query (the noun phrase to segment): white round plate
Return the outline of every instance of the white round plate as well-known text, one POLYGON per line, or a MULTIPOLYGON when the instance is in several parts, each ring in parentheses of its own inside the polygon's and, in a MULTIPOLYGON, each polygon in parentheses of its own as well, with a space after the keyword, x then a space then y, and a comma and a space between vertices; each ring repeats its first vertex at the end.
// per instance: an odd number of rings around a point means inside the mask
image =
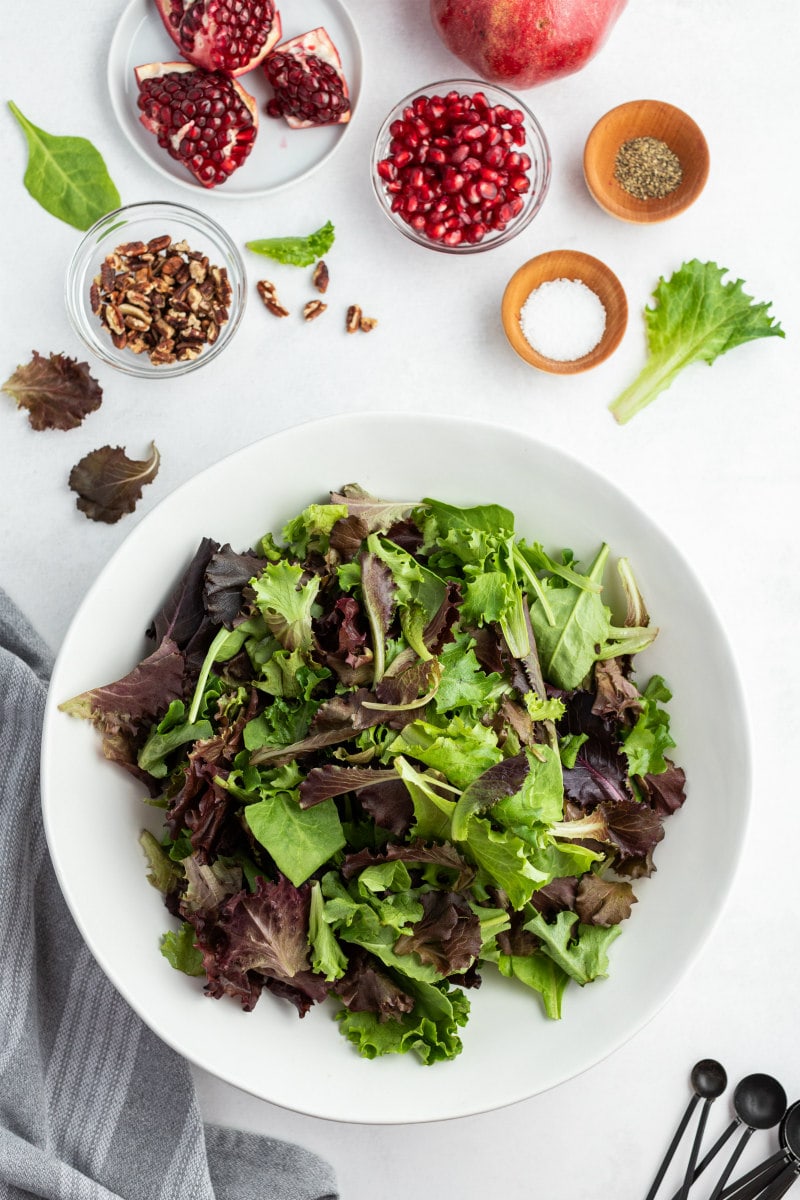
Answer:
POLYGON ((184 484, 139 522, 91 587, 69 629, 52 676, 43 737, 43 807, 50 852, 67 902, 93 954, 119 991, 155 1032, 188 1059, 228 1082, 271 1102, 314 1116, 361 1123, 409 1123, 462 1116, 500 1107, 560 1084, 613 1052, 655 1014, 700 952, 721 910, 741 851, 749 805, 750 757, 742 691, 727 642, 705 593, 675 546, 622 492, 586 466, 518 432, 482 423, 429 416, 354 414, 298 426, 246 447, 184 484), (500 502, 516 513, 518 533, 555 551, 569 546, 584 563, 604 540, 630 560, 659 636, 638 658, 640 680, 661 672, 671 687, 675 759, 688 773, 688 800, 666 823, 666 836, 656 849, 657 874, 634 885, 639 900, 611 951, 610 975, 584 988, 567 987, 562 1021, 546 1020, 536 994, 486 968, 482 989, 468 993, 472 1009, 459 1058, 426 1068, 411 1054, 364 1061, 339 1033, 331 1004, 318 1005, 301 1021, 291 1005, 265 993, 249 1015, 234 1000, 205 998, 201 982, 174 971, 159 953, 159 937, 172 923, 156 890, 148 884, 138 838, 143 823, 157 821, 157 812, 142 803, 140 786, 103 757, 94 727, 58 711, 59 702, 128 673, 146 651, 143 633, 204 535, 246 549, 267 530, 277 531, 304 506, 351 481, 381 496, 411 501, 431 494, 457 504, 500 502))
MULTIPOLYGON (((283 119, 268 118, 264 109, 271 90, 260 67, 237 78, 240 84, 257 99, 259 125, 253 149, 245 162, 225 183, 213 188, 214 197, 250 198, 272 194, 309 176, 326 162, 340 144, 354 120, 362 84, 363 58, 359 35, 341 0, 293 0, 285 5, 278 5, 282 22, 281 42, 323 25, 339 51, 351 101, 351 122, 334 126, 297 130, 291 129, 283 119)), ((122 130, 138 153, 160 173, 193 191, 207 192, 182 164, 170 157, 140 122, 134 68, 152 62, 181 61, 180 51, 168 34, 152 0, 131 0, 118 22, 109 52, 108 79, 112 107, 122 130)))

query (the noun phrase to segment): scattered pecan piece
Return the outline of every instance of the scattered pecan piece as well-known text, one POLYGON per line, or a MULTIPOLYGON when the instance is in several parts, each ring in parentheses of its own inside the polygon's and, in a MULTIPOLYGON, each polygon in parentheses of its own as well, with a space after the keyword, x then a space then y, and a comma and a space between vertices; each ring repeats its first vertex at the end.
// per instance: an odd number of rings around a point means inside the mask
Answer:
POLYGON ((357 305, 350 305, 347 310, 346 319, 346 332, 353 333, 359 329, 362 315, 362 309, 357 305))
POLYGON ((303 317, 305 321, 310 321, 320 316, 327 309, 327 305, 322 300, 312 300, 305 304, 303 310, 303 317))
POLYGON ((313 273, 312 280, 313 285, 320 293, 324 294, 327 290, 329 282, 329 273, 328 268, 324 260, 320 259, 317 263, 313 273))
POLYGON ((364 332, 369 332, 377 326, 377 319, 372 317, 367 317, 361 316, 359 323, 359 329, 364 332))
POLYGON ((289 316, 289 310, 282 305, 278 300, 275 286, 271 281, 265 280, 257 281, 257 291, 265 306, 274 316, 283 317, 289 316))

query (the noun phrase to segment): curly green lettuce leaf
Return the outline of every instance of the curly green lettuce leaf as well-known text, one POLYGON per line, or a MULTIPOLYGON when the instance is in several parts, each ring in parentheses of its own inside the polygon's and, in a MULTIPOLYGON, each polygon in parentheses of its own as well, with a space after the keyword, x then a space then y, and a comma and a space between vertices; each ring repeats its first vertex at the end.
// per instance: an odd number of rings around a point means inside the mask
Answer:
POLYGON ((462 1043, 457 1031, 467 1023, 470 1002, 461 990, 415 980, 403 979, 403 989, 415 999, 412 1011, 404 1014, 398 1019, 381 1020, 377 1014, 369 1012, 354 1012, 344 1009, 337 1014, 341 1032, 358 1050, 362 1057, 372 1059, 383 1054, 414 1052, 427 1065, 456 1057, 462 1051, 462 1043))
POLYGON ((664 752, 677 745, 671 735, 669 714, 661 705, 668 702, 672 694, 661 676, 653 676, 641 696, 643 708, 635 724, 623 737, 623 748, 629 764, 630 774, 642 776, 665 773, 669 764, 664 752))
POLYGON ((302 267, 311 265, 331 249, 335 237, 333 224, 329 221, 310 235, 304 237, 296 236, 261 239, 247 242, 246 247, 253 252, 269 257, 282 263, 302 267))
POLYGON ((554 922, 548 924, 541 913, 537 913, 525 922, 524 929, 540 939, 543 951, 574 980, 582 986, 598 977, 607 975, 609 962, 607 950, 611 943, 621 932, 619 925, 605 927, 581 924, 577 912, 563 911, 558 913, 554 922))
POLYGON ((348 516, 348 507, 343 504, 311 504, 285 525, 282 531, 283 539, 298 558, 304 559, 311 549, 324 555, 329 548, 331 532, 336 522, 348 516))
POLYGON ((441 772, 452 785, 462 790, 487 769, 502 759, 503 755, 497 744, 497 735, 492 729, 477 722, 469 724, 456 714, 453 718, 437 717, 431 721, 419 720, 409 723, 387 748, 386 756, 403 755, 417 759, 434 770, 441 772))
POLYGON ((644 309, 649 357, 639 377, 608 406, 619 424, 627 422, 669 387, 682 369, 695 362, 705 362, 710 365, 722 354, 748 341, 770 336, 785 337, 783 329, 768 312, 771 302, 757 303, 744 293, 742 279, 721 282, 728 269, 711 262, 701 262, 695 259, 685 263, 668 279, 661 278, 653 293, 658 307, 644 309))
POLYGON ((312 607, 319 589, 320 579, 316 575, 304 581, 304 572, 300 566, 282 561, 268 564, 260 576, 253 579, 251 585, 255 593, 255 602, 273 636, 288 650, 299 649, 304 652, 312 647, 312 607))

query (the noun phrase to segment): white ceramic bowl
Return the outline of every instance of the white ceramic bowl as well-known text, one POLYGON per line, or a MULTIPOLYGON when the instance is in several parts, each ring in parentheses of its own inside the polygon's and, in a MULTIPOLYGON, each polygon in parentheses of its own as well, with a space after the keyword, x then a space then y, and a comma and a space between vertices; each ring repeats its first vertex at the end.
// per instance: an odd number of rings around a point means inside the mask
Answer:
POLYGON ((289 429, 239 451, 183 485, 140 521, 93 585, 69 628, 54 670, 45 719, 42 770, 45 829, 60 885, 84 938, 114 985, 161 1038, 198 1065, 240 1088, 291 1109, 341 1121, 399 1123, 463 1116, 521 1100, 570 1078, 615 1050, 655 1014, 700 953, 723 905, 740 854, 749 805, 749 747, 741 688, 727 642, 702 587, 666 535, 615 486, 570 457, 519 433, 486 424, 427 416, 352 414, 289 429), (201 982, 177 973, 158 952, 159 935, 172 924, 158 892, 147 883, 138 837, 144 821, 158 829, 158 814, 141 803, 141 787, 103 757, 95 729, 58 711, 58 702, 128 672, 144 651, 143 632, 204 534, 243 549, 329 490, 356 480, 376 494, 407 500, 434 494, 454 503, 503 502, 517 515, 517 532, 552 549, 568 546, 585 562, 603 539, 630 561, 660 636, 637 660, 640 673, 662 673, 670 685, 674 759, 687 770, 688 799, 669 820, 657 853, 658 872, 635 886, 640 901, 611 950, 610 978, 566 991, 562 1021, 547 1021, 535 996, 487 971, 463 1035, 464 1051, 455 1061, 424 1068, 411 1055, 366 1061, 339 1035, 330 1005, 318 1005, 300 1022, 291 1006, 265 993, 249 1015, 233 1001, 206 999, 201 982), (242 505, 242 480, 248 480, 249 504, 242 505))

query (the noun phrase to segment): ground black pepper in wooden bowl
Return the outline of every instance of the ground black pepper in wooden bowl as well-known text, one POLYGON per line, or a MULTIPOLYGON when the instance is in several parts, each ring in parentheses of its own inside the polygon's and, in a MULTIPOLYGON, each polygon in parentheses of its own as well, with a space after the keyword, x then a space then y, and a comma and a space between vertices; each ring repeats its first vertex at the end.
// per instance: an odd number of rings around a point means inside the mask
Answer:
POLYGON ((626 141, 620 146, 615 159, 614 177, 627 193, 641 200, 660 199, 670 194, 680 185, 683 175, 681 163, 677 156, 663 140, 650 136, 643 136, 626 141))

